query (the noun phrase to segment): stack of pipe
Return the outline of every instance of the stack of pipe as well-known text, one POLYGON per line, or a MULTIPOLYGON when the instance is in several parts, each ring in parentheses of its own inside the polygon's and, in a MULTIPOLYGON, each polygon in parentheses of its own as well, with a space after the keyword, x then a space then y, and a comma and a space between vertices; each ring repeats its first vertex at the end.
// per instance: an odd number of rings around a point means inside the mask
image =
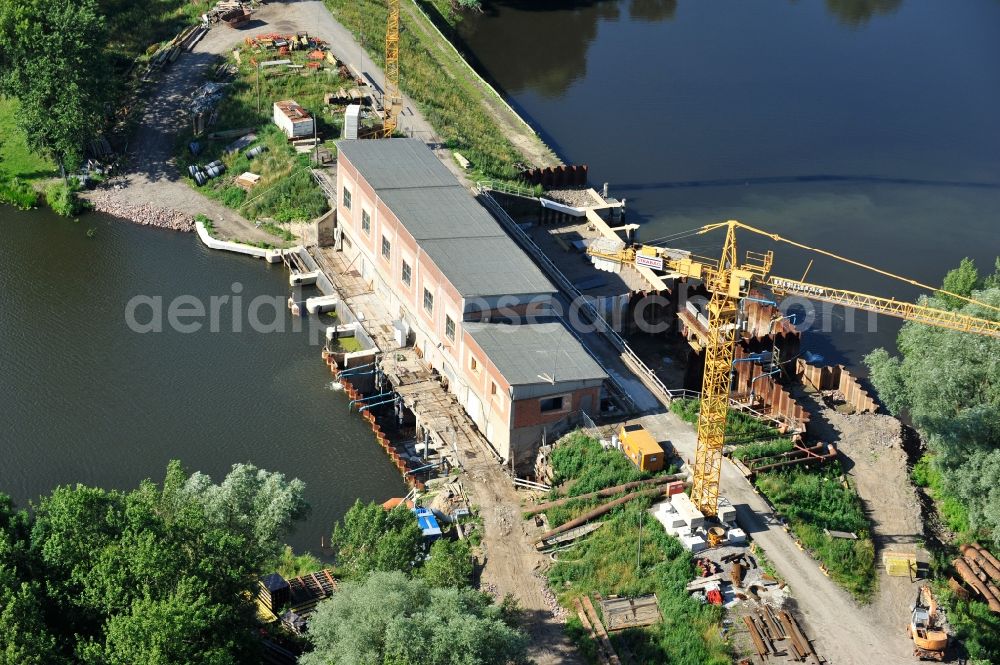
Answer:
POLYGON ((1000 591, 994 583, 1000 583, 1000 561, 978 543, 969 544, 961 547, 962 556, 955 559, 952 563, 956 570, 963 580, 977 591, 984 599, 991 611, 1000 614, 1000 591))

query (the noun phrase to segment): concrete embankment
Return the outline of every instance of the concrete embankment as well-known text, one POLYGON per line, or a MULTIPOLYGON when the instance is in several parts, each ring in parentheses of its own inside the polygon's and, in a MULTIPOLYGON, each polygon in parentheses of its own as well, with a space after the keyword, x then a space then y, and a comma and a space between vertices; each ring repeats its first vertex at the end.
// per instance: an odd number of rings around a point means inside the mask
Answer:
POLYGON ((276 263, 281 261, 282 254, 282 250, 274 249, 267 249, 235 242, 219 240, 211 237, 207 229, 203 223, 199 221, 195 225, 199 237, 204 244, 211 249, 232 252, 263 259, 270 263, 276 263))

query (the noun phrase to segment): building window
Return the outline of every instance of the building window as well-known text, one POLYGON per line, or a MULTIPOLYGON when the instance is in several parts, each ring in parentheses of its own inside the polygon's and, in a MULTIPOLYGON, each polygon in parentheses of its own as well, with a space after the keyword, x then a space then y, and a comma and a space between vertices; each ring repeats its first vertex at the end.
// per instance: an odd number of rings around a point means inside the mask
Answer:
POLYGON ((471 371, 478 373, 479 369, 478 362, 475 357, 470 356, 470 361, 469 366, 471 371))
POLYGON ((411 272, 411 267, 407 261, 403 260, 402 263, 401 277, 402 281, 408 288, 411 284, 412 275, 411 272))
POLYGON ((343 192, 343 206, 350 211, 351 207, 351 193, 349 189, 345 186, 343 192))
POLYGON ((497 385, 495 382, 491 382, 491 387, 490 392, 491 396, 496 396, 498 390, 497 385))
POLYGON ((382 238, 381 251, 382 257, 388 261, 391 255, 391 244, 389 240, 384 236, 382 238))
POLYGON ((445 326, 445 331, 446 337, 450 340, 454 342, 455 340, 455 335, 456 331, 455 324, 451 317, 446 315, 445 326))
POLYGON ((433 313, 433 296, 428 289, 424 288, 423 295, 423 306, 425 310, 429 315, 433 313))
POLYGON ((540 411, 543 413, 557 412, 563 410, 564 406, 564 396, 559 396, 557 397, 544 398, 540 400, 540 411))
MULTIPOLYGON (((361 221, 361 227, 363 231, 366 235, 370 235, 371 223, 370 216, 367 210, 362 210, 361 221)), ((348 209, 349 208, 349 204, 347 204, 348 209)))

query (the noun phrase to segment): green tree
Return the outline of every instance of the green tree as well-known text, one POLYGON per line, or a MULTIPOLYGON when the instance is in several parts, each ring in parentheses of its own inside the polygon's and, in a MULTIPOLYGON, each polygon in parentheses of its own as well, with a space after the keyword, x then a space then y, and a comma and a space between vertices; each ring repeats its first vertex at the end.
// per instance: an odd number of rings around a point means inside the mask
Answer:
POLYGON ((287 480, 283 474, 267 471, 250 464, 236 464, 220 485, 213 484, 210 477, 200 472, 192 474, 181 486, 178 482, 179 462, 171 463, 165 483, 165 500, 175 506, 195 502, 204 508, 207 517, 212 524, 242 534, 265 552, 273 556, 279 553, 285 536, 291 532, 295 523, 307 515, 309 507, 304 497, 305 484, 299 479, 287 480))
MULTIPOLYGON (((62 652, 87 665, 115 665, 119 663, 203 663, 207 665, 246 661, 254 657, 257 625, 250 595, 261 569, 272 560, 286 534, 305 511, 303 483, 247 465, 237 465, 218 487, 202 474, 187 476, 179 463, 171 463, 162 488, 147 480, 134 491, 123 493, 85 487, 60 487, 39 503, 31 529, 4 514, 0 504, 0 528, 9 522, 30 535, 30 546, 10 547, 8 557, 0 540, 0 582, 10 578, 0 589, 16 589, 17 576, 5 575, 5 561, 25 559, 37 582, 13 603, 0 591, 0 613, 14 606, 22 623, 43 615, 50 618, 48 623, 62 652), (38 601, 41 614, 31 612, 30 597, 38 601)), ((34 644, 23 639, 12 648, 25 663, 50 642, 45 631, 38 628, 34 644)))
POLYGON ((55 638, 45 624, 44 609, 41 603, 43 590, 40 584, 29 580, 31 563, 29 551, 30 526, 27 512, 15 511, 10 497, 0 494, 0 665, 56 665, 65 662, 59 655, 55 638))
POLYGON ((129 612, 115 615, 108 620, 105 631, 105 645, 88 644, 81 650, 84 663, 96 665, 133 665, 140 662, 146 665, 228 665, 240 662, 246 646, 233 631, 232 610, 225 605, 212 602, 204 586, 190 580, 181 580, 174 592, 162 598, 143 598, 134 602, 129 612))
MULTIPOLYGON (((944 279, 942 288, 946 291, 968 298, 972 297, 973 291, 980 289, 983 285, 977 269, 973 260, 966 257, 962 259, 958 267, 949 271, 944 279)), ((965 305, 967 301, 947 294, 940 294, 939 299, 950 309, 958 309, 965 305)))
MULTIPOLYGON (((871 379, 884 403, 895 413, 907 412, 933 455, 932 464, 941 474, 943 491, 967 509, 971 526, 1000 546, 1000 339, 931 327, 907 322, 896 339, 901 357, 892 357, 884 349, 873 352, 865 360, 871 372, 871 379)), ((1000 286, 972 291, 969 285, 977 281, 972 263, 963 261, 957 272, 953 270, 946 281, 957 293, 973 292, 976 300, 1000 308, 1000 286)), ((1000 319, 1000 311, 967 302, 959 311, 979 318, 1000 319)), ((942 297, 930 299, 930 304, 941 307, 949 304, 942 297)))
POLYGON ((308 638, 315 650, 299 659, 303 665, 504 665, 526 663, 527 637, 503 621, 501 608, 491 602, 486 595, 470 589, 433 589, 422 579, 409 579, 399 572, 371 574, 363 583, 347 584, 332 598, 321 603, 310 622, 308 638))
POLYGON ((103 107, 105 25, 95 0, 0 0, 0 93, 17 98, 21 104, 17 124, 25 132, 29 146, 50 157, 59 164, 64 180, 67 168, 74 168, 81 159, 83 145, 99 124, 103 107))
POLYGON ((473 570, 471 553, 467 540, 455 541, 442 538, 436 541, 430 549, 429 556, 420 570, 420 574, 432 587, 445 588, 463 588, 469 585, 473 570))
POLYGON ((346 514, 342 522, 335 525, 330 543, 335 550, 337 565, 347 577, 359 579, 374 571, 412 571, 420 555, 422 534, 412 512, 402 505, 388 511, 374 503, 364 504, 358 500, 346 514))

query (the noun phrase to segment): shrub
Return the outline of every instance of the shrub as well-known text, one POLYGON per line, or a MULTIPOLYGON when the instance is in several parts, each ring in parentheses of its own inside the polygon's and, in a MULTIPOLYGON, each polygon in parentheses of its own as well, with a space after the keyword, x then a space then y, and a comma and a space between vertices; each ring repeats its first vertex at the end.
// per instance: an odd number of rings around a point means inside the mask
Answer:
POLYGON ((568 492, 571 497, 634 481, 647 476, 641 471, 621 452, 613 449, 605 450, 598 441, 578 431, 564 438, 554 449, 552 455, 552 463, 555 474, 554 483, 561 484, 571 479, 574 481, 568 492))
POLYGON ((735 449, 732 454, 733 458, 741 460, 755 459, 777 455, 794 450, 794 445, 792 441, 788 439, 776 439, 778 440, 760 442, 743 445, 735 449))
POLYGON ((39 197, 38 194, 29 184, 18 178, 0 181, 0 203, 5 203, 22 210, 26 210, 37 206, 39 197))
POLYGON ((74 182, 70 184, 60 181, 48 186, 45 191, 45 195, 46 201, 53 211, 62 216, 70 217, 74 216, 87 209, 88 205, 75 194, 79 189, 79 184, 74 182))

